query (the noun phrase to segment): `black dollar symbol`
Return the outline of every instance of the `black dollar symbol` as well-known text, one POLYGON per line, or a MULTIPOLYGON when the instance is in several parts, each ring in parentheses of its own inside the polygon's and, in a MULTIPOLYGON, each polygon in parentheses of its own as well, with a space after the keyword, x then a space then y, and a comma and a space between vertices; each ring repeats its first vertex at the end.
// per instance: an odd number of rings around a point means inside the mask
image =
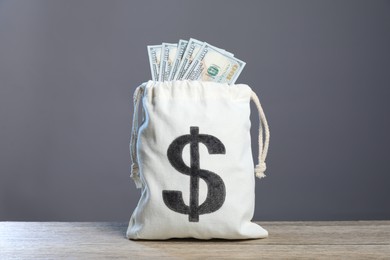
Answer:
POLYGON ((224 182, 218 175, 210 171, 200 169, 199 162, 199 143, 203 143, 207 147, 209 154, 225 154, 225 147, 219 139, 211 135, 199 134, 199 127, 190 127, 190 134, 181 136, 175 139, 170 145, 167 151, 167 154, 169 161, 175 169, 182 173, 190 176, 190 205, 188 206, 184 203, 181 191, 171 190, 163 190, 162 192, 164 203, 173 211, 183 214, 189 214, 189 222, 199 222, 199 215, 215 212, 224 204, 226 194, 224 182), (199 206, 199 178, 202 178, 206 183, 208 188, 206 200, 199 206), (188 167, 184 162, 182 156, 183 149, 188 144, 190 144, 190 161, 191 167, 188 167))

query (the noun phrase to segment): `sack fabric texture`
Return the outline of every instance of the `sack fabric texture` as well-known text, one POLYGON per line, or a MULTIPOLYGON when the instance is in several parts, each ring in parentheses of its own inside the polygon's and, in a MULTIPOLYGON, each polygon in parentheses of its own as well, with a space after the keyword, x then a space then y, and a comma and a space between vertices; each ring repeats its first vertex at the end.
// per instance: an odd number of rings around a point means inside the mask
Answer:
POLYGON ((269 141, 269 128, 258 98, 249 86, 244 84, 229 85, 221 83, 185 80, 181 81, 160 82, 150 81, 138 87, 134 93, 134 105, 133 126, 130 144, 130 152, 132 159, 131 176, 141 191, 140 200, 130 219, 127 234, 128 239, 165 239, 190 237, 200 239, 220 238, 225 239, 243 239, 264 238, 268 236, 268 232, 256 223, 251 222, 254 213, 255 199, 255 176, 264 177, 265 165, 269 141), (255 168, 252 156, 250 128, 250 100, 255 103, 259 113, 259 153, 258 164, 255 168), (142 121, 138 128, 138 109, 140 101, 142 105, 142 121))

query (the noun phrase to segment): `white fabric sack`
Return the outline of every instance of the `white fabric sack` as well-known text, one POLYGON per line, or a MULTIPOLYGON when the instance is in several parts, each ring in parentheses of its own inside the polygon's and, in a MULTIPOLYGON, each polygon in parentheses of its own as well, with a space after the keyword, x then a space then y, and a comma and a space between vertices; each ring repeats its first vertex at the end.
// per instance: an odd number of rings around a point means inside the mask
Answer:
POLYGON ((268 232, 260 226, 252 222, 255 202, 255 177, 252 158, 250 128, 250 99, 255 102, 260 116, 259 135, 259 163, 254 170, 258 177, 264 177, 265 163, 268 148, 269 134, 267 122, 256 94, 245 84, 229 85, 218 82, 185 81, 158 82, 150 81, 139 86, 134 93, 133 131, 130 144, 130 151, 133 163, 131 176, 141 191, 141 197, 130 219, 127 234, 128 239, 162 239, 191 237, 199 239, 209 239, 213 238, 234 239, 264 238, 268 236, 268 232), (138 130, 138 102, 142 99, 143 119, 138 130), (263 131, 265 136, 263 141, 263 131))

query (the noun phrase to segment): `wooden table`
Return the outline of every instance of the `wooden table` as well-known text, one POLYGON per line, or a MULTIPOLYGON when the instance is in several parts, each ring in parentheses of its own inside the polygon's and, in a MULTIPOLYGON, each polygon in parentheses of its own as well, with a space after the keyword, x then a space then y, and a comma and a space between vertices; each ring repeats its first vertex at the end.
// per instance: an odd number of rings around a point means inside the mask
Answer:
POLYGON ((130 241, 125 238, 127 223, 99 222, 0 222, 0 259, 56 259, 60 258, 75 259, 99 259, 116 258, 149 259, 157 258, 178 259, 186 258, 195 259, 203 258, 205 260, 210 258, 227 259, 243 258, 248 259, 273 258, 280 259, 293 258, 324 259, 345 258, 358 259, 390 259, 390 221, 350 221, 346 222, 261 222, 260 224, 270 232, 269 238, 257 240, 234 241, 218 240, 202 241, 191 239, 177 239, 165 241, 130 241))

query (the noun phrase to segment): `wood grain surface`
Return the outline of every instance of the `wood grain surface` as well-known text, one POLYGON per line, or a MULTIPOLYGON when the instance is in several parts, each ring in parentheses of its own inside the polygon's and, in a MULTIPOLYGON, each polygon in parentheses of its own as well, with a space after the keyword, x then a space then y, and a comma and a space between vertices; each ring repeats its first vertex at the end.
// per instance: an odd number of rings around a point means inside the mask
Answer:
POLYGON ((155 258, 178 259, 197 259, 201 258, 232 259, 291 259, 295 258, 318 259, 390 259, 390 221, 349 221, 345 222, 259 222, 271 234, 267 239, 237 241, 219 240, 202 241, 193 239, 175 239, 164 241, 132 241, 125 238, 127 223, 101 222, 0 222, 0 259, 113 259, 151 259, 155 258))

